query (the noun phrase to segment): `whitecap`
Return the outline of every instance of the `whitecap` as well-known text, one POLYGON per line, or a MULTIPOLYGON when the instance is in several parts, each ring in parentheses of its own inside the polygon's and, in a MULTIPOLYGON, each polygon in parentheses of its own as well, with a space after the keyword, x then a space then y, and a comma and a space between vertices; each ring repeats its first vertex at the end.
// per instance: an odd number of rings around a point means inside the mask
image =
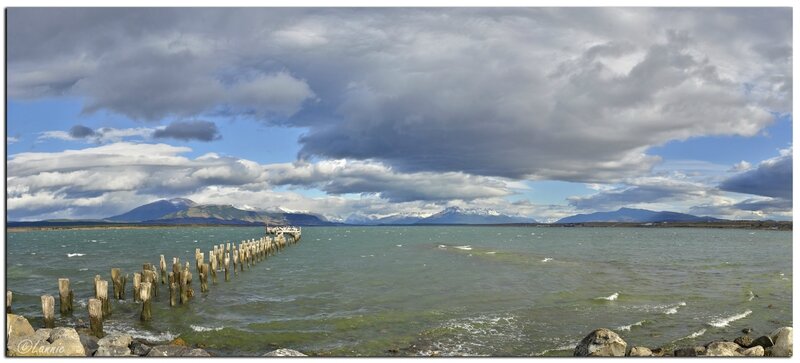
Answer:
POLYGON ((88 271, 88 268, 80 268, 79 271, 88 271))
POLYGON ((678 308, 683 306, 687 306, 685 302, 681 302, 679 303, 668 307, 666 311, 664 311, 664 314, 668 315, 675 314, 678 312, 678 308))
POLYGON ((490 252, 486 252, 486 254, 493 254, 491 255, 498 253, 495 251, 488 251, 490 252))
POLYGON ((752 313, 751 309, 744 312, 743 313, 727 317, 717 319, 707 323, 712 326, 720 328, 728 326, 732 322, 739 320, 746 317, 752 313))
POLYGON ((630 331, 632 327, 637 326, 642 326, 645 321, 643 320, 632 324, 618 327, 618 330, 629 331, 630 331))
POLYGON ((402 247, 404 245, 400 244, 395 245, 398 247, 402 247))
POLYGON ((217 331, 219 331, 223 329, 223 327, 207 327, 194 325, 190 325, 190 328, 195 331, 198 332, 217 331))
POLYGON ((86 255, 83 253, 69 253, 68 252, 67 257, 72 257, 79 256, 77 257, 84 256, 86 255))
POLYGON ((694 332, 688 336, 683 339, 693 339, 701 336, 706 333, 706 329, 701 329, 701 330, 694 332))
POLYGON ((547 257, 542 260, 540 261, 542 262, 546 262, 554 260, 552 259, 554 258, 547 257))
POLYGON ((68 246, 64 245, 61 245, 62 248, 66 248, 68 246))
POLYGON ((616 292, 611 295, 606 297, 600 297, 596 298, 597 300, 601 300, 616 301, 619 296, 619 292, 616 292))
POLYGON ((752 301, 755 297, 755 294, 751 291, 749 291, 748 301, 752 301))
POLYGON ((462 250, 472 250, 472 247, 470 245, 466 245, 464 246, 455 246, 455 248, 462 250))
POLYGON ((445 245, 438 245, 438 248, 445 249, 448 247, 445 245))

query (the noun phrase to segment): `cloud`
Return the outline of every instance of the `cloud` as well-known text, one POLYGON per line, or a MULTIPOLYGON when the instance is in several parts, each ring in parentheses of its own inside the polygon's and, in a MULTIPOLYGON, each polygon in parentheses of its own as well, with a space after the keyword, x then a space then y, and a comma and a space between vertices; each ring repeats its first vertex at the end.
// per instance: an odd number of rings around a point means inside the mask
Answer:
POLYGON ((449 172, 505 178, 551 179, 603 184, 646 175, 660 159, 647 153, 650 146, 706 135, 755 135, 780 114, 791 113, 791 9, 782 8, 762 9, 641 8, 453 9, 129 9, 74 9, 10 9, 8 28, 8 89, 13 99, 69 95, 86 100, 84 112, 107 110, 140 120, 159 120, 166 117, 199 118, 209 115, 222 115, 308 129, 301 141, 301 158, 376 160, 402 173, 449 172), (46 24, 32 29, 25 24, 46 24))
POLYGON ((423 206, 429 210, 450 200, 465 201, 503 197, 511 194, 514 183, 494 178, 467 175, 462 173, 400 173, 381 163, 366 161, 333 160, 316 163, 299 163, 261 164, 248 160, 209 153, 192 159, 184 156, 191 148, 160 144, 119 142, 81 149, 52 152, 28 152, 11 155, 8 160, 7 197, 8 215, 12 220, 48 217, 98 218, 121 212, 152 200, 166 197, 193 196, 223 190, 230 196, 249 196, 239 200, 229 200, 229 204, 239 204, 245 199, 248 205, 266 209, 280 206, 266 201, 279 201, 283 192, 273 191, 275 187, 286 186, 306 189, 317 188, 335 196, 328 202, 312 202, 310 198, 292 199, 294 203, 284 206, 293 209, 300 209, 303 202, 308 210, 317 211, 311 207, 323 206, 322 213, 340 213, 345 206, 333 207, 337 200, 352 200, 352 194, 361 195, 363 204, 347 203, 347 207, 387 211, 394 205, 402 205, 417 210, 423 206), (367 202, 376 204, 372 209, 364 207, 367 202), (267 204, 257 204, 258 199, 267 204))
POLYGON ((792 178, 793 172, 792 161, 793 161, 791 149, 782 150, 780 156, 763 161, 754 169, 733 176, 721 182, 718 189, 732 192, 786 199, 788 200, 792 199, 792 178))
POLYGON ((740 172, 750 170, 752 167, 751 163, 743 160, 736 164, 728 171, 740 172))
POLYGON ((222 138, 215 123, 207 121, 176 121, 161 129, 156 129, 153 133, 153 138, 171 138, 186 141, 196 140, 199 141, 212 141, 222 138))
POLYGON ((717 194, 712 188, 704 184, 692 181, 680 174, 657 176, 639 178, 628 180, 621 186, 611 189, 602 190, 592 195, 567 198, 569 205, 582 210, 606 211, 623 207, 641 205, 667 201, 674 203, 678 201, 692 201, 696 203, 717 194))
POLYGON ((69 129, 69 136, 76 139, 80 138, 84 138, 95 135, 95 134, 94 130, 88 127, 81 125, 76 125, 69 129))
POLYGON ((20 141, 18 137, 8 136, 7 137, 7 144, 12 144, 20 141))

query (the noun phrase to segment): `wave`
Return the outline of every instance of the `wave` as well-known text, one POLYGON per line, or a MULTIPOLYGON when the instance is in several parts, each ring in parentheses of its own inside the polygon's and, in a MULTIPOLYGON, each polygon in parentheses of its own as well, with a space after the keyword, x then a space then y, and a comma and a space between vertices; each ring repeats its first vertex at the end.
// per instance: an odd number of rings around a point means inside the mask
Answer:
POLYGON ((402 247, 404 245, 400 244, 395 245, 398 247, 402 247))
POLYGON ((465 250, 472 250, 472 247, 470 245, 466 245, 464 246, 455 246, 456 249, 465 250))
POLYGON ((158 332, 154 332, 143 330, 139 330, 130 326, 125 323, 117 325, 113 323, 106 326, 106 333, 117 333, 128 334, 135 338, 142 339, 149 342, 165 342, 172 341, 180 335, 168 331, 158 332))
POLYGON ((744 318, 751 314, 753 312, 750 310, 743 312, 743 313, 727 317, 714 320, 708 323, 709 325, 720 328, 728 326, 730 323, 744 318))
POLYGON ((664 310, 664 314, 668 315, 675 314, 677 313, 679 308, 683 306, 687 306, 685 302, 681 302, 679 303, 674 305, 670 307, 669 306, 665 312, 664 310))
POLYGON ((488 251, 490 252, 486 252, 486 254, 490 254, 492 255, 498 253, 495 251, 488 251))
POLYGON ((67 256, 69 258, 77 256, 79 257, 81 256, 85 256, 85 254, 83 253, 68 253, 67 256))
POLYGON ((748 294, 749 294, 748 299, 748 301, 752 301, 755 297, 755 294, 751 291, 749 291, 748 294))
POLYGON ((616 301, 619 296, 619 292, 616 292, 611 295, 606 297, 600 297, 594 299, 599 300, 616 301))
POLYGON ((438 244, 438 248, 442 249, 446 249, 447 247, 447 245, 440 244, 439 246, 438 244))
POLYGON ((77 271, 88 271, 88 268, 81 268, 77 271))
POLYGON ((645 320, 643 320, 632 324, 624 326, 621 326, 616 329, 620 330, 625 331, 630 331, 632 327, 637 326, 641 326, 644 324, 645 320))
POLYGON ((190 328, 195 331, 198 332, 218 331, 222 330, 224 328, 222 327, 207 327, 194 325, 190 325, 190 328))
POLYGON ((552 259, 554 258, 547 257, 542 260, 540 261, 542 262, 546 262, 554 260, 552 259))
POLYGON ((701 336, 706 333, 706 329, 702 329, 700 330, 695 332, 684 338, 682 339, 693 339, 701 336))
POLYGON ((581 343, 577 340, 576 342, 564 345, 549 349, 546 349, 538 353, 534 353, 533 356, 542 356, 550 352, 557 351, 562 351, 566 350, 570 351, 574 350, 576 346, 581 343))

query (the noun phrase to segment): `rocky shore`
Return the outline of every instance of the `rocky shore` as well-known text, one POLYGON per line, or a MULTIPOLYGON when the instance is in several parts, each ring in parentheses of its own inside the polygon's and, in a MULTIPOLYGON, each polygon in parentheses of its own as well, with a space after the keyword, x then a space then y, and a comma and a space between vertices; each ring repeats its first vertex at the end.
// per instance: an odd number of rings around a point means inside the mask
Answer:
MULTIPOLYGON (((100 338, 91 335, 90 331, 85 328, 58 327, 51 329, 43 328, 35 330, 25 317, 13 314, 7 314, 7 343, 6 356, 51 356, 112 357, 137 356, 144 357, 209 357, 214 356, 207 351, 198 347, 192 347, 180 338, 175 339, 167 344, 150 342, 134 338, 130 334, 112 333, 100 338)), ((304 354, 294 350, 284 348, 265 353, 263 356, 305 356, 304 354)))
POLYGON ((723 340, 712 341, 700 346, 690 346, 682 347, 669 351, 662 348, 651 348, 640 346, 631 346, 616 333, 608 329, 603 328, 592 331, 575 347, 573 355, 580 357, 588 356, 611 357, 629 356, 634 357, 665 357, 669 356, 682 357, 712 356, 717 357, 745 357, 749 356, 756 357, 768 356, 773 357, 792 357, 792 327, 781 327, 765 335, 753 335, 752 329, 742 329, 742 335, 731 341, 723 340))

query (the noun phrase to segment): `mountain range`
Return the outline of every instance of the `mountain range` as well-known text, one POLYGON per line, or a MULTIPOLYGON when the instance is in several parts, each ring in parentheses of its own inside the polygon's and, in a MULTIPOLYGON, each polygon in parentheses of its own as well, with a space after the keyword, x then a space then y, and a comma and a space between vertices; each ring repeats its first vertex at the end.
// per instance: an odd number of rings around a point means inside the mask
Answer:
MULTIPOLYGON (((338 225, 447 225, 463 224, 470 225, 539 223, 535 220, 527 217, 506 215, 490 209, 478 209, 451 207, 429 216, 418 214, 397 214, 380 217, 367 216, 360 214, 353 214, 342 223, 329 221, 325 217, 308 212, 242 210, 231 205, 202 205, 183 197, 166 200, 160 200, 137 207, 125 213, 97 220, 51 220, 36 222, 9 222, 15 225, 57 225, 127 223, 148 224, 175 224, 273 225, 323 226, 338 225)), ((641 223, 668 222, 713 222, 722 220, 711 217, 700 217, 688 214, 666 211, 653 211, 642 209, 622 208, 616 211, 579 214, 557 220, 559 224, 598 222, 618 222, 641 223)))
POLYGON ((642 209, 624 208, 620 208, 618 211, 598 212, 587 214, 580 214, 560 219, 555 223, 576 223, 599 222, 623 222, 644 223, 667 222, 707 222, 722 221, 719 219, 705 216, 701 217, 688 214, 666 211, 659 211, 659 212, 642 209))

